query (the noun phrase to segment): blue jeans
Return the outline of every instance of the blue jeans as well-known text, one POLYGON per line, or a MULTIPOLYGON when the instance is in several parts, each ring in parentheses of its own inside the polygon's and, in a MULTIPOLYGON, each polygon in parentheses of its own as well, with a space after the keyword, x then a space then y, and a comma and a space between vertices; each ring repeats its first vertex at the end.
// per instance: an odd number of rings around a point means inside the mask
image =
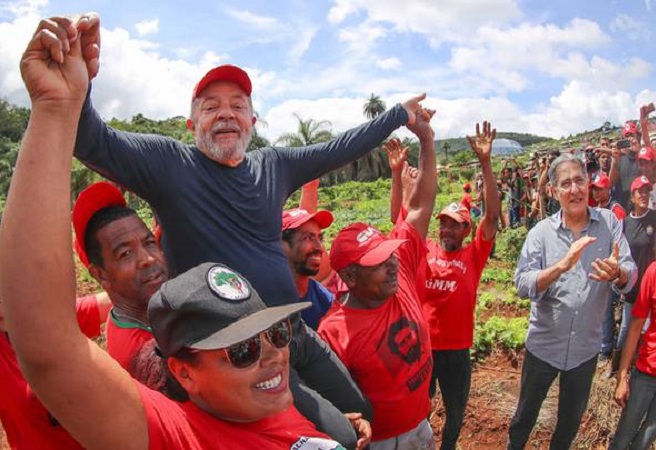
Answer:
POLYGON ((565 450, 569 448, 578 431, 582 415, 586 409, 597 361, 597 356, 568 371, 559 370, 526 351, 522 370, 520 392, 518 406, 509 428, 509 436, 506 450, 519 450, 523 449, 537 420, 541 406, 556 376, 560 376, 560 384, 556 427, 550 443, 550 450, 565 450))
POLYGON ((622 412, 615 435, 608 450, 622 450, 626 449, 637 450, 648 449, 656 438, 656 377, 651 376, 634 369, 631 376, 629 388, 631 392, 626 406, 622 412))
POLYGON ((442 432, 441 450, 455 450, 463 422, 465 410, 469 395, 471 382, 471 360, 468 348, 460 350, 439 350, 433 351, 433 368, 429 390, 431 399, 436 391, 436 380, 439 385, 445 409, 446 417, 442 432))

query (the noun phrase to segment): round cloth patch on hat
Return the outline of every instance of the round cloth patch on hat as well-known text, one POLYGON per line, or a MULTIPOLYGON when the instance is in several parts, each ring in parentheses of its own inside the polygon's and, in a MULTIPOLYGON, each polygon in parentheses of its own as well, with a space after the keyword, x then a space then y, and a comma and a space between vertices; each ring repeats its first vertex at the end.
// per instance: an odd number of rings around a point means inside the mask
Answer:
POLYGON ((207 282, 211 291, 220 297, 226 300, 239 301, 246 299, 250 297, 250 290, 248 284, 241 276, 227 268, 219 266, 214 266, 207 272, 207 282))

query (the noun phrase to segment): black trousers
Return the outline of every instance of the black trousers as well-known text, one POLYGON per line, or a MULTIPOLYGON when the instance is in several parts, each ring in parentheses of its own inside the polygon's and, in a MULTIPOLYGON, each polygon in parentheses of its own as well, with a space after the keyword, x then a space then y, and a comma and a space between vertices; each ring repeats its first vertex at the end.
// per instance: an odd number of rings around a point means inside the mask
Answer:
POLYGON ((462 350, 439 350, 433 351, 433 369, 429 391, 431 398, 434 396, 438 382, 446 414, 446 419, 442 429, 441 450, 455 450, 457 441, 461 430, 471 385, 471 363, 469 349, 462 350))
POLYGON ((565 371, 557 369, 526 351, 522 371, 520 393, 518 406, 509 428, 509 435, 507 450, 518 450, 523 449, 537 420, 541 406, 556 376, 560 376, 559 396, 556 427, 550 443, 550 450, 565 450, 569 448, 577 434, 582 416, 587 406, 593 378, 597 362, 597 356, 570 370, 565 371))

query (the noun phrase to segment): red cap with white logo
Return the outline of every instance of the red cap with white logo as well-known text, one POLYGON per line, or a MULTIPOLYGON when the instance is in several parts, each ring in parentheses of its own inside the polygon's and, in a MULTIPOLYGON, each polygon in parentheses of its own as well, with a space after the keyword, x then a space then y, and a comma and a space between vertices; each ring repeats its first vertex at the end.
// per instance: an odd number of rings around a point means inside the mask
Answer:
POLYGON ((341 230, 337 235, 333 241, 330 253, 330 260, 331 266, 336 272, 354 263, 364 266, 374 266, 382 263, 387 260, 400 245, 407 241, 404 239, 388 239, 381 232, 365 223, 359 222, 350 225, 341 230))

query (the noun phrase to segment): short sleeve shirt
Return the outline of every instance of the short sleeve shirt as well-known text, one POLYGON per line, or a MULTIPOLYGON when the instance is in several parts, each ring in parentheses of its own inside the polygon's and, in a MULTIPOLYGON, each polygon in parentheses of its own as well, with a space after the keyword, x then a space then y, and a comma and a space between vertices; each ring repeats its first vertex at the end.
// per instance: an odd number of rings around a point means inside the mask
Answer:
POLYGON ((428 271, 426 277, 426 287, 423 302, 423 310, 430 329, 432 350, 453 350, 470 348, 473 342, 474 322, 474 315, 478 285, 494 241, 484 241, 481 228, 479 227, 472 242, 453 252, 447 252, 438 243, 428 239, 428 271))
POLYGON ((332 348, 345 365, 364 394, 372 404, 373 411, 372 432, 374 441, 391 438, 411 430, 427 417, 430 407, 428 388, 432 362, 428 328, 422 313, 417 291, 417 271, 426 255, 424 242, 418 233, 406 222, 400 219, 389 237, 408 239, 397 251, 399 265, 397 293, 378 308, 365 310, 351 308, 334 301, 330 312, 325 316, 319 327, 319 334, 332 348))
POLYGON ((249 423, 228 422, 214 417, 195 406, 192 402, 178 403, 155 391, 151 390, 135 381, 138 387, 148 422, 149 446, 150 450, 248 450, 257 449, 314 450, 322 448, 340 450, 345 450, 342 446, 318 430, 292 406, 275 416, 249 423))
POLYGON ((130 371, 131 361, 143 346, 147 342, 154 338, 149 328, 135 324, 123 322, 116 318, 113 310, 110 312, 106 327, 107 350, 111 357, 117 361, 125 370, 130 371))
MULTIPOLYGON (((651 318, 656 318, 656 262, 649 266, 643 277, 639 293, 631 312, 633 317, 638 318, 646 318, 651 314, 651 318)), ((656 376, 656 320, 651 319, 648 330, 643 335, 641 344, 636 362, 636 368, 642 372, 652 376, 656 376)))

